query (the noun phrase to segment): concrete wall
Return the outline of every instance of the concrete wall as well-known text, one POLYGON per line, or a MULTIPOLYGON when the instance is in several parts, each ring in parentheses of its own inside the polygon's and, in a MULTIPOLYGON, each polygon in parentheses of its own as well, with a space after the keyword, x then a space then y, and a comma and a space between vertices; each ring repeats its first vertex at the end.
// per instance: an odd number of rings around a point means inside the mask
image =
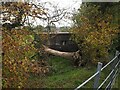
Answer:
POLYGON ((70 40, 71 34, 69 33, 64 32, 66 33, 64 33, 63 31, 62 33, 52 34, 50 34, 50 37, 49 42, 48 40, 45 44, 49 46, 50 48, 61 51, 73 52, 78 50, 78 46, 77 45, 74 41, 70 40))

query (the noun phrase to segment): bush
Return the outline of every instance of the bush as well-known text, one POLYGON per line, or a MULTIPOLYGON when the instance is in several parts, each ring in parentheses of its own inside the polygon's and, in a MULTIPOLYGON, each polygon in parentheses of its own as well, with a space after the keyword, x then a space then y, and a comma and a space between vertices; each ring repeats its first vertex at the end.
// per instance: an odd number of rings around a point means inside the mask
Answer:
POLYGON ((3 32, 3 37, 2 41, 3 49, 2 47, 3 52, 2 56, 3 58, 2 63, 3 61, 3 70, 2 74, 3 78, 2 82, 3 84, 3 88, 20 88, 25 87, 27 83, 26 83, 29 78, 29 76, 31 73, 35 75, 46 74, 48 71, 49 73, 49 68, 47 62, 44 57, 46 54, 43 49, 41 44, 38 45, 41 45, 40 48, 35 48, 34 41, 34 33, 24 28, 23 29, 15 30, 14 29, 10 30, 3 29, 2 34, 3 32))

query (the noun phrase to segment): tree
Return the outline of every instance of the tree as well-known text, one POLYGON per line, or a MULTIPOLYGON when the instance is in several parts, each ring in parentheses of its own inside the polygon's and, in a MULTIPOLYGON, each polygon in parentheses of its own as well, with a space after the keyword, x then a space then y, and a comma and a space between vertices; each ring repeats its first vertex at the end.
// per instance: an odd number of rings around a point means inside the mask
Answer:
POLYGON ((25 82, 28 80, 30 72, 31 73, 38 74, 42 74, 46 73, 49 69, 45 66, 47 66, 45 62, 41 57, 36 60, 37 59, 33 57, 36 52, 39 52, 42 57, 43 53, 41 46, 40 48, 35 48, 34 43, 33 45, 34 38, 34 34, 32 31, 25 27, 16 29, 15 27, 24 26, 25 24, 25 22, 29 21, 27 17, 31 16, 31 17, 35 18, 36 17, 41 19, 41 16, 44 12, 42 8, 40 8, 35 4, 24 2, 2 2, 1 15, 3 21, 2 24, 3 24, 2 31, 2 51, 3 49, 2 56, 2 66, 3 64, 2 71, 2 78, 3 76, 2 82, 3 88, 20 88, 25 87, 27 83, 25 82), (6 22, 9 21, 9 23, 6 22))
POLYGON ((21 2, 2 2, 1 9, 2 7, 1 15, 2 19, 3 27, 7 27, 8 29, 13 28, 20 26, 26 25, 25 24, 25 23, 29 25, 30 24, 30 20, 29 19, 31 18, 36 19, 34 18, 45 19, 41 17, 43 16, 41 15, 45 14, 44 10, 43 9, 40 5, 37 5, 33 3, 21 2), (7 23, 8 22, 10 23, 7 23))
POLYGON ((46 27, 49 33, 50 31, 51 33, 51 27, 55 27, 55 23, 57 22, 57 23, 64 18, 67 14, 67 13, 66 9, 58 7, 58 5, 55 5, 49 2, 45 2, 44 4, 43 2, 43 7, 45 7, 45 9, 46 13, 44 17, 44 21, 46 22, 47 26, 46 27))
POLYGON ((118 27, 118 23, 114 23, 113 25, 113 21, 115 20, 114 15, 111 10, 112 8, 112 10, 116 9, 114 8, 115 6, 118 7, 118 2, 117 4, 111 3, 83 3, 78 11, 78 13, 74 14, 73 20, 74 22, 74 26, 72 30, 73 34, 73 38, 78 44, 82 54, 82 59, 88 63, 95 63, 95 64, 99 61, 105 63, 109 60, 109 53, 111 46, 113 43, 113 42, 117 36, 118 32, 119 32, 118 27))
POLYGON ((3 47, 2 48, 3 51, 2 56, 2 66, 3 64, 2 71, 2 78, 3 76, 2 82, 3 88, 19 88, 24 87, 25 83, 26 85, 26 80, 28 79, 29 73, 28 75, 29 71, 30 59, 29 61, 30 56, 34 54, 35 53, 31 53, 31 51, 35 52, 35 48, 33 47, 31 43, 32 43, 33 39, 32 40, 31 35, 29 31, 24 30, 20 31, 22 30, 14 30, 10 31, 6 30, 3 30, 2 33, 3 33, 2 44, 3 47), (29 44, 28 42, 29 40, 29 44))
POLYGON ((82 65, 83 63, 81 59, 81 54, 79 50, 75 52, 63 52, 49 48, 43 45, 44 49, 44 51, 48 53, 49 54, 56 55, 54 56, 59 56, 65 58, 66 58, 73 61, 75 67, 76 65, 77 67, 82 65))
POLYGON ((37 33, 37 34, 41 32, 44 32, 45 30, 45 28, 41 25, 36 25, 38 26, 34 27, 33 31, 37 33))
POLYGON ((62 27, 60 27, 60 31, 63 32, 69 32, 70 30, 69 31, 70 27, 66 26, 62 27))

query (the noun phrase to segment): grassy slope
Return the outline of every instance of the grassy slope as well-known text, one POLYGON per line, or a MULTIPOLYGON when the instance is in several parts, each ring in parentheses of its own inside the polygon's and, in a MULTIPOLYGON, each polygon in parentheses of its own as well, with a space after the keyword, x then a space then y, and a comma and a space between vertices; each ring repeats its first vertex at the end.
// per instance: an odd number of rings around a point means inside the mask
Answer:
POLYGON ((92 70, 88 70, 85 68, 76 68, 73 66, 71 61, 63 59, 64 58, 57 57, 53 57, 53 59, 52 57, 50 61, 52 64, 54 73, 53 71, 52 75, 48 76, 45 80, 45 83, 44 87, 48 87, 61 88, 74 88, 76 87, 81 83, 87 78, 94 73, 94 72, 93 68, 92 70))
MULTIPOLYGON (((31 84, 28 86, 31 87, 48 88, 75 88, 87 79, 93 74, 94 74, 96 70, 96 66, 92 66, 92 68, 90 69, 85 68, 81 67, 79 68, 75 68, 72 64, 72 62, 63 58, 57 57, 51 57, 49 61, 50 65, 51 63, 52 68, 52 72, 48 75, 43 77, 37 76, 31 77, 31 81, 30 79, 31 84)), ((103 80, 105 78, 106 74, 106 72, 109 70, 105 70, 102 74, 101 76, 101 80, 103 80)), ((87 88, 93 87, 93 80, 84 87, 88 87, 87 88)), ((119 85, 117 83, 115 87, 119 85)))

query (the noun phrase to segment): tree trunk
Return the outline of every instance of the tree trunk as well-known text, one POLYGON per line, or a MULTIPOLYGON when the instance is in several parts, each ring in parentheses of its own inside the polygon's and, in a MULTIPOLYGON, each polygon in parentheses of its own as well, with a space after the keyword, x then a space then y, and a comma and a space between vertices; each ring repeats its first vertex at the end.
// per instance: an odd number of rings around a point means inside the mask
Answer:
POLYGON ((74 61, 74 65, 77 66, 81 66, 81 62, 82 64, 81 59, 80 51, 79 50, 75 52, 63 52, 49 48, 49 47, 43 45, 45 52, 46 52, 53 55, 58 56, 69 59, 74 61))

